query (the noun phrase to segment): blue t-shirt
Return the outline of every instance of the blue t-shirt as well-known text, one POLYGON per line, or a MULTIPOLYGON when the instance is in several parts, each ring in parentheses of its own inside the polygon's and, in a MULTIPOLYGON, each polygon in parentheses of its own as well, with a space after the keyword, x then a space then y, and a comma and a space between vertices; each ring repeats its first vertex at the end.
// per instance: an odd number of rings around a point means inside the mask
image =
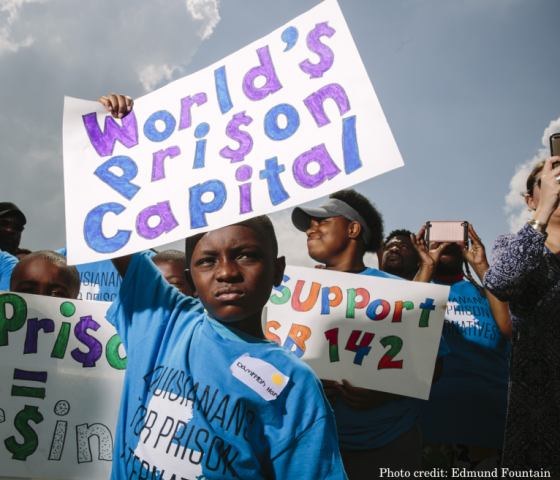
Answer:
MULTIPOLYGON (((113 302, 117 296, 122 280, 110 259, 102 261, 76 265, 80 276, 81 283, 80 292, 77 299, 113 302)), ((67 255, 67 246, 55 251, 65 256, 67 255)), ((156 255, 153 251, 147 250, 148 255, 151 257, 156 255)))
POLYGON ((250 343, 238 333, 233 341, 229 338, 235 331, 209 319, 199 300, 184 296, 166 282, 158 269, 144 252, 133 256, 118 296, 107 313, 107 318, 116 328, 123 341, 128 358, 114 449, 112 479, 152 478, 156 479, 189 478, 221 479, 308 478, 346 479, 338 449, 334 418, 316 374, 288 350, 272 342, 257 340, 250 343))
MULTIPOLYGON (((335 414, 340 448, 356 450, 378 448, 391 442, 409 430, 417 423, 420 416, 420 405, 417 400, 411 397, 404 397, 389 401, 370 410, 358 411, 351 409, 338 395, 333 406, 335 414)), ((405 279, 372 268, 368 268, 359 274, 399 280, 405 279)), ((438 358, 450 352, 442 337, 438 352, 438 358)))
POLYGON ((503 448, 508 392, 508 353, 509 343, 501 333, 492 315, 487 298, 483 298, 473 284, 465 280, 452 284, 443 329, 443 335, 452 352, 445 359, 442 377, 431 389, 429 401, 420 401, 423 405, 422 413, 420 422, 424 441, 430 443, 457 443, 497 449, 503 448))
POLYGON ((1 251, 0 249, 0 291, 10 290, 10 281, 12 272, 15 266, 18 262, 18 259, 7 252, 1 251))

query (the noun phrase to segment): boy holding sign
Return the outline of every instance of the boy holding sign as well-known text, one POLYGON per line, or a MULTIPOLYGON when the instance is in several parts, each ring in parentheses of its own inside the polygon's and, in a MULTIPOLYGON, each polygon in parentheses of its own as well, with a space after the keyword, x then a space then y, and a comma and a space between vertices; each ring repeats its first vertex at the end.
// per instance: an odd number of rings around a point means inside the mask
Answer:
MULTIPOLYGON (((286 262, 279 254, 273 226, 267 216, 261 216, 230 226, 188 238, 186 242, 186 257, 200 301, 186 296, 167 283, 154 263, 143 253, 114 259, 113 263, 123 278, 119 294, 106 317, 116 328, 127 352, 128 361, 117 429, 112 478, 221 478, 301 478, 346 479, 339 454, 333 413, 314 373, 288 350, 266 339, 261 326, 262 311, 274 286, 280 286, 286 262)), ((113 114, 118 114, 121 102, 111 102, 113 114)))
MULTIPOLYGON (((421 470, 422 441, 418 423, 420 413, 419 404, 415 399, 394 394, 354 387, 344 379, 342 386, 333 381, 321 380, 335 413, 342 459, 349 479, 378 478, 381 468, 411 472, 421 470)), ((383 235, 383 221, 381 215, 365 197, 353 190, 335 192, 318 208, 295 207, 292 214, 293 224, 301 231, 306 232, 309 255, 327 269, 338 271, 402 280, 398 277, 365 266, 363 259, 366 252, 376 253, 381 246, 383 235)), ((422 230, 412 244, 421 258, 420 271, 414 280, 430 282, 434 266, 443 248, 428 252, 422 230)), ((442 337, 438 357, 450 353, 442 337)), ((441 374, 442 359, 437 359, 435 379, 441 374)))

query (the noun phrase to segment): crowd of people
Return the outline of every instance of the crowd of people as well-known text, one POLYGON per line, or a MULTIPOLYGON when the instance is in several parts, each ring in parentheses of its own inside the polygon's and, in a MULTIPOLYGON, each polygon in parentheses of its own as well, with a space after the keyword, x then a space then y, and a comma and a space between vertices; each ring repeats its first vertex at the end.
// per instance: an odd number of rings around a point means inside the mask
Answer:
MULTIPOLYGON (((27 217, 14 203, 0 202, 0 290, 50 296, 112 301, 106 319, 116 327, 127 352, 128 362, 114 448, 112 479, 148 478, 143 463, 164 468, 167 456, 182 449, 184 479, 201 467, 205 478, 250 478, 369 479, 399 471, 399 477, 430 470, 478 472, 495 476, 560 476, 560 168, 553 168, 554 157, 536 165, 528 179, 525 197, 532 217, 518 233, 498 237, 489 263, 483 244, 471 224, 468 232, 469 242, 427 244, 424 225, 417 234, 403 228, 384 236, 382 215, 369 199, 352 189, 336 192, 317 208, 296 207, 292 213, 293 225, 307 237, 308 252, 319 268, 404 281, 431 282, 450 286, 450 293, 428 401, 357 387, 348 382, 320 379, 290 351, 267 338, 260 319, 273 287, 281 284, 285 266, 270 219, 262 216, 186 239, 185 250, 149 251, 93 264, 67 266, 65 250, 32 252, 19 246, 27 217), (154 406, 153 372, 162 367, 178 370, 185 379, 183 396, 192 402, 191 417, 176 429, 166 451, 151 445, 148 410, 154 406), (269 367, 281 373, 277 396, 271 402, 246 387, 229 371, 240 358, 254 369, 269 367), (213 467, 200 442, 209 442, 218 449, 223 468, 213 467), (369 252, 379 256, 379 269, 365 266, 364 257, 369 252), (201 454, 198 460, 184 453, 195 441, 201 454), (206 409, 210 394, 220 405, 212 416, 206 409), (140 402, 145 414, 136 424, 140 402)), ((99 99, 115 117, 123 117, 131 111, 133 102, 127 97, 113 95, 99 99)))

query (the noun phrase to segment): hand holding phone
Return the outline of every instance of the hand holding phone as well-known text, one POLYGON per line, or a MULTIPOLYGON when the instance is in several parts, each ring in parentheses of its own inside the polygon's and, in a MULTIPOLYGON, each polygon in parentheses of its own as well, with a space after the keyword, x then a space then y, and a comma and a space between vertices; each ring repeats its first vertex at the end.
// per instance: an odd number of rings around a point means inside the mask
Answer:
POLYGON ((468 231, 469 223, 465 221, 428 221, 426 224, 426 242, 468 242, 468 231))

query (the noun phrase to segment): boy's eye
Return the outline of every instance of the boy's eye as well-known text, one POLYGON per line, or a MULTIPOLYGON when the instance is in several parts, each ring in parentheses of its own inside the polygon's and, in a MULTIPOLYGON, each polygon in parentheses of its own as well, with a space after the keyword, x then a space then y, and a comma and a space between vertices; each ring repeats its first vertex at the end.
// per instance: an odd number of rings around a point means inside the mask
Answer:
POLYGON ((240 254, 239 254, 237 258, 238 260, 247 259, 254 259, 258 257, 258 256, 256 252, 244 252, 240 254))
POLYGON ((201 259, 196 262, 196 265, 204 265, 214 263, 214 258, 210 257, 206 257, 201 259))

